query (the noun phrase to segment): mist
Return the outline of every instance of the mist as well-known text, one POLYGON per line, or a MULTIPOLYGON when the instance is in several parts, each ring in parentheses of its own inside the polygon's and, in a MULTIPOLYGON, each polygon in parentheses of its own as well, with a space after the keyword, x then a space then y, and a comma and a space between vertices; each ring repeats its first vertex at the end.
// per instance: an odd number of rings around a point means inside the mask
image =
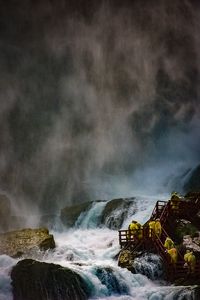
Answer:
POLYGON ((14 206, 21 210, 25 207, 32 210, 55 211, 69 203, 120 196, 134 196, 135 192, 170 193, 172 179, 188 169, 196 166, 200 162, 199 81, 199 71, 200 65, 199 48, 200 10, 197 1, 143 1, 102 1, 98 4, 90 1, 78 1, 74 4, 69 1, 30 1, 8 1, 1 5, 0 17, 2 25, 0 36, 0 99, 1 103, 0 118, 1 126, 0 145, 0 189, 11 197, 14 206))

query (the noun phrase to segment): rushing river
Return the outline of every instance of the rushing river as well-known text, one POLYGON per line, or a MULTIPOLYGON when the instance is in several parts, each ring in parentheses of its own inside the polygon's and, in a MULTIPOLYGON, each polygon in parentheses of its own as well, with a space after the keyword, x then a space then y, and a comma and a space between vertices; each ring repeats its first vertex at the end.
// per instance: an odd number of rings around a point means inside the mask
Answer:
MULTIPOLYGON (((68 230, 56 231, 53 232, 56 243, 56 250, 44 253, 46 254, 39 253, 36 259, 57 264, 68 267, 81 275, 87 283, 91 291, 91 295, 90 299, 121 300, 142 299, 157 300, 166 299, 164 300, 177 299, 194 299, 193 288, 178 286, 172 286, 163 281, 159 276, 162 272, 162 268, 159 262, 159 257, 153 254, 147 257, 140 258, 137 262, 137 266, 138 274, 133 274, 127 270, 118 267, 116 257, 120 249, 119 244, 118 231, 107 229, 109 228, 97 228, 97 221, 106 203, 98 202, 88 212, 80 215, 74 227, 68 230), (150 279, 143 275, 146 271, 149 275, 150 279)), ((18 261, 3 254, 0 258, 0 300, 12 300, 11 282, 9 274, 12 267, 18 261)), ((132 218, 144 223, 149 217, 157 199, 149 197, 137 197, 138 211, 134 216, 130 214, 129 218, 125 220, 122 228, 126 228, 132 218)))

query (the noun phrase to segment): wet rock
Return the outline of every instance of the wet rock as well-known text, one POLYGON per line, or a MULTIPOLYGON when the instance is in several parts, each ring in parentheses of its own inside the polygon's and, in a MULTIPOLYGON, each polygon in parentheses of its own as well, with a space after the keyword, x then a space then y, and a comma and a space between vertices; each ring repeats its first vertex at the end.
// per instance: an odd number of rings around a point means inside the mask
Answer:
POLYGON ((14 267, 11 272, 12 285, 13 289, 13 300, 73 300, 84 300, 88 299, 89 295, 89 290, 86 284, 80 275, 67 268, 61 267, 60 265, 50 264, 29 259, 26 259, 19 262, 14 267))
POLYGON ((184 249, 189 249, 193 251, 196 255, 198 255, 199 258, 200 256, 200 235, 198 231, 198 236, 194 237, 193 237, 189 235, 185 235, 183 238, 183 246, 186 248, 184 249))
POLYGON ((107 290, 107 296, 110 296, 114 294, 118 294, 119 295, 128 293, 128 289, 127 285, 123 282, 120 282, 118 278, 116 276, 114 270, 110 267, 100 268, 102 267, 96 267, 95 269, 95 273, 98 278, 103 286, 106 286, 107 290))
POLYGON ((87 211, 92 206, 92 202, 88 201, 88 202, 81 203, 76 205, 67 206, 61 210, 61 214, 60 217, 63 224, 68 227, 72 227, 73 226, 80 215, 81 213, 87 211))
POLYGON ((120 229, 125 219, 129 216, 133 215, 136 211, 136 204, 134 200, 136 198, 120 198, 118 199, 114 199, 107 202, 102 213, 101 224, 105 225, 109 228, 115 230, 116 230, 120 229))
POLYGON ((33 250, 36 249, 46 250, 55 248, 55 243, 53 235, 49 234, 49 233, 48 229, 44 228, 39 228, 37 229, 25 229, 14 231, 12 231, 0 234, 0 255, 2 254, 6 254, 12 257, 18 257, 24 254, 28 255, 26 254, 32 253, 33 250))
POLYGON ((185 196, 185 198, 193 202, 194 202, 198 199, 200 199, 200 192, 195 192, 192 191, 188 192, 185 196))
POLYGON ((96 200, 92 202, 87 202, 75 205, 65 207, 65 208, 61 210, 61 214, 60 217, 63 224, 68 227, 74 226, 78 218, 81 214, 86 212, 89 211, 93 204, 97 203, 98 202, 106 202, 105 206, 99 218, 98 222, 98 226, 105 226, 111 229, 116 230, 120 229, 122 225, 124 220, 129 216, 134 214, 136 211, 136 204, 134 200, 134 198, 121 198, 117 199, 113 199, 109 201, 103 200, 96 200))
POLYGON ((133 266, 133 262, 135 257, 134 253, 127 249, 123 249, 123 251, 122 249, 118 258, 118 266, 122 267, 123 268, 128 268, 128 269, 132 267, 133 266))
POLYGON ((192 224, 196 226, 196 227, 200 232, 200 192, 195 192, 191 191, 193 192, 188 192, 185 196, 185 202, 186 200, 189 204, 189 206, 193 206, 193 209, 190 208, 192 207, 189 207, 190 213, 188 216, 188 218, 192 223, 192 224))
POLYGON ((182 219, 177 219, 175 223, 175 229, 171 235, 174 239, 176 243, 182 243, 183 239, 184 236, 188 235, 194 237, 198 235, 198 228, 188 220, 182 219))

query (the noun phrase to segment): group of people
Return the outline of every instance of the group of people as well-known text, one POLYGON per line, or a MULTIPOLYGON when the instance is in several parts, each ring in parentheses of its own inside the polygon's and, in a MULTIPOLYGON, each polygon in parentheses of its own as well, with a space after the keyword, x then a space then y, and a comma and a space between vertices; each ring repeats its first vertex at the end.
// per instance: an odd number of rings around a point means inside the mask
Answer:
MULTIPOLYGON (((144 230, 143 231, 143 226, 138 222, 134 220, 130 223, 129 228, 128 226, 127 238, 131 240, 138 241, 142 240, 143 236, 147 233, 148 238, 161 238, 162 231, 162 227, 159 218, 155 219, 148 222, 148 231, 144 230)), ((166 251, 169 255, 171 263, 174 265, 175 268, 178 258, 178 252, 176 247, 173 241, 170 237, 167 236, 164 243, 164 248, 165 246, 166 251)), ((184 256, 185 265, 183 266, 188 268, 188 273, 194 273, 196 264, 196 258, 193 252, 194 251, 186 250, 186 252, 184 256)))
POLYGON ((166 251, 169 255, 171 260, 171 264, 172 263, 175 265, 177 263, 178 257, 178 253, 174 243, 170 237, 166 237, 164 244, 165 249, 166 247, 166 251))
MULTIPOLYGON (((185 262, 184 267, 188 269, 188 273, 191 274, 195 272, 196 262, 196 258, 192 250, 187 249, 185 254, 184 255, 184 260, 185 262)), ((178 255, 178 253, 174 243, 171 238, 167 237, 165 241, 164 246, 165 247, 168 254, 170 255, 171 261, 174 265, 177 263, 178 255)))
MULTIPOLYGON (((134 220, 133 220, 128 227, 128 231, 127 236, 128 239, 132 239, 137 241, 142 239, 144 234, 143 230, 143 226, 138 222, 134 220)), ((160 238, 161 237, 162 229, 160 221, 160 219, 155 219, 157 220, 150 220, 148 224, 148 234, 149 238, 153 237, 155 235, 160 238)))
POLYGON ((162 231, 162 227, 160 221, 160 219, 158 218, 154 220, 150 220, 148 224, 149 230, 149 236, 150 238, 153 237, 154 234, 155 236, 160 238, 161 236, 162 231))

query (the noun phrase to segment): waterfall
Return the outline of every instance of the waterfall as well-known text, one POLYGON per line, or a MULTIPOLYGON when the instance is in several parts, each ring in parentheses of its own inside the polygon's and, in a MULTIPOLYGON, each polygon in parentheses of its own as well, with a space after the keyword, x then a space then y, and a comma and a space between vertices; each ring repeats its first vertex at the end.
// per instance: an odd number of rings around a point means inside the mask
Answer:
POLYGON ((12 291, 11 286, 10 271, 13 265, 14 266, 16 264, 17 260, 13 259, 6 255, 0 255, 0 300, 12 300, 12 291))
POLYGON ((162 279, 164 271, 163 268, 162 259, 157 255, 150 253, 145 253, 145 254, 140 256, 140 257, 135 258, 134 261, 133 265, 136 272, 136 273, 140 273, 145 275, 149 278, 153 280, 160 279, 162 279))
POLYGON ((75 224, 75 227, 78 227, 86 229, 89 228, 95 228, 99 225, 101 214, 106 204, 106 202, 104 201, 100 201, 98 202, 94 202, 92 205, 92 206, 89 211, 83 212, 80 215, 75 224))
MULTIPOLYGON (((59 264, 64 267, 67 267, 81 276, 90 291, 90 300, 148 300, 191 300, 195 300, 195 287, 176 286, 170 285, 165 281, 161 281, 163 272, 162 263, 158 255, 152 254, 145 254, 135 259, 134 264, 136 275, 125 269, 118 267, 117 262, 117 256, 120 250, 118 236, 118 231, 105 228, 98 227, 98 220, 105 205, 105 202, 97 202, 85 213, 80 215, 75 227, 61 232, 57 231, 53 232, 56 243, 56 249, 39 253, 35 259, 49 263, 59 264)), ((4 255, 0 257, 0 300, 12 300, 12 293, 9 273, 12 266, 16 264, 17 260, 4 255)), ((141 216, 147 218, 149 208, 140 212, 141 216)), ((136 218, 139 212, 129 217, 136 218)), ((138 203, 138 207, 143 204, 138 203)))

